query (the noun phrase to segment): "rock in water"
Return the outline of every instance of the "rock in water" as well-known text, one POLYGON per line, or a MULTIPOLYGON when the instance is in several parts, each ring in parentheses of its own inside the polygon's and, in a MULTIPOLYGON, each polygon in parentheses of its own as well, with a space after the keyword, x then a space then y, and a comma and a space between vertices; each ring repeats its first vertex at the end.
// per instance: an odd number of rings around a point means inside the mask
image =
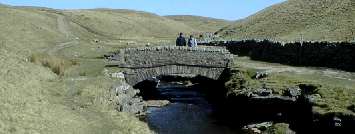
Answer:
POLYGON ((271 96, 273 92, 271 89, 267 89, 261 88, 262 89, 258 89, 252 93, 258 96, 271 96))
POLYGON ((289 88, 287 89, 286 89, 283 95, 286 96, 293 98, 298 98, 301 94, 301 89, 299 88, 289 88))
POLYGON ((243 127, 243 130, 247 131, 248 133, 259 134, 260 134, 264 131, 271 127, 273 124, 272 122, 262 122, 264 123, 255 124, 251 124, 243 127))

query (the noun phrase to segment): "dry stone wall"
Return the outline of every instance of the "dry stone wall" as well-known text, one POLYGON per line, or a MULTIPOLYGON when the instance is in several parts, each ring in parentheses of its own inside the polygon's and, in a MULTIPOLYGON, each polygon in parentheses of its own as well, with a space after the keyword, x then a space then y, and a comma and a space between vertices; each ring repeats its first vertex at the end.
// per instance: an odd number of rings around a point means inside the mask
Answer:
POLYGON ((341 42, 303 42, 285 43, 273 42, 265 40, 263 41, 247 40, 245 41, 241 41, 219 42, 200 44, 201 45, 214 46, 222 46, 227 48, 231 53, 242 56, 250 56, 251 59, 256 60, 271 62, 279 63, 297 66, 302 66, 325 67, 333 68, 355 72, 355 43, 341 42))

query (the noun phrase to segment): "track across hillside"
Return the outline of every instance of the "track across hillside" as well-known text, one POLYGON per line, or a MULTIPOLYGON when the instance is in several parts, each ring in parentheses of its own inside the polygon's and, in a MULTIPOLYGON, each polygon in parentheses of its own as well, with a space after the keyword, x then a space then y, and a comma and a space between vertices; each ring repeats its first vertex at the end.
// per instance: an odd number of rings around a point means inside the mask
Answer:
POLYGON ((63 34, 65 36, 65 40, 61 41, 63 42, 58 43, 53 47, 48 48, 44 50, 46 53, 51 55, 55 54, 59 51, 63 49, 71 47, 78 44, 79 42, 76 38, 74 34, 72 32, 68 23, 69 23, 65 17, 65 16, 57 14, 57 28, 61 34, 63 34))

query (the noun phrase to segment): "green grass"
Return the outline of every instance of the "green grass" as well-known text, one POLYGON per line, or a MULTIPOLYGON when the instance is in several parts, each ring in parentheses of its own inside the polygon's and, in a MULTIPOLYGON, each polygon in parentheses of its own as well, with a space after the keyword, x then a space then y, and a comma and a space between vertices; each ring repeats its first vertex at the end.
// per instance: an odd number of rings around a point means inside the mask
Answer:
POLYGON ((320 41, 353 41, 355 36, 355 16, 354 5, 352 0, 333 1, 329 0, 289 0, 287 1, 267 8, 257 13, 242 20, 240 20, 229 26, 225 27, 218 32, 219 34, 228 39, 269 39, 281 41, 300 41, 302 35, 304 40, 313 41, 313 40, 320 41))
MULTIPOLYGON (((256 89, 263 87, 269 88, 273 90, 274 94, 282 95, 285 90, 290 87, 296 87, 300 84, 307 84, 320 85, 318 93, 322 98, 316 99, 316 106, 314 106, 314 110, 322 114, 332 112, 342 112, 346 113, 355 114, 349 107, 355 104, 355 86, 354 79, 350 80, 344 79, 340 79, 334 76, 327 76, 325 72, 331 72, 324 69, 303 68, 299 67, 293 67, 271 63, 261 62, 256 61, 248 60, 244 58, 237 58, 235 68, 233 68, 241 73, 235 73, 231 78, 231 80, 226 83, 228 89, 230 89, 229 93, 237 93, 241 87, 247 87, 251 90, 256 89), (256 71, 265 70, 273 70, 269 68, 273 68, 278 71, 271 72, 267 78, 258 80, 252 78, 255 74, 256 71), (267 66, 268 69, 259 69, 267 66), (286 71, 279 71, 284 70, 286 71)), ((334 70, 333 73, 337 73, 337 76, 340 76, 354 78, 355 74, 346 72, 338 71, 334 70)))
POLYGON ((290 131, 289 125, 288 124, 280 123, 276 123, 278 124, 274 124, 271 128, 271 132, 269 133, 276 134, 287 134, 288 131, 290 131))

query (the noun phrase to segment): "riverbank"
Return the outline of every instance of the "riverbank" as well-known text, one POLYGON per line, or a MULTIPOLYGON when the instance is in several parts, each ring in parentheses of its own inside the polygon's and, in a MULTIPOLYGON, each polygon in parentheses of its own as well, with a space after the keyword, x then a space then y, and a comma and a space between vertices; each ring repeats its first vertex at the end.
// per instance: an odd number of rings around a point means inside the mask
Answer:
POLYGON ((355 125, 354 112, 350 109, 354 102, 353 95, 355 91, 352 80, 353 75, 350 75, 346 72, 331 70, 325 71, 333 75, 323 76, 328 73, 321 73, 326 69, 319 69, 291 67, 283 65, 260 62, 249 60, 245 58, 236 58, 236 63, 230 74, 231 74, 227 80, 226 84, 228 99, 227 111, 233 118, 227 116, 233 123, 241 117, 253 121, 262 119, 266 117, 274 121, 288 123, 295 130, 299 132, 307 128, 316 132, 326 131, 327 132, 344 132, 353 129, 350 127, 355 125), (262 116, 261 118, 254 115, 262 116), (344 80, 344 77, 349 79, 344 80))

